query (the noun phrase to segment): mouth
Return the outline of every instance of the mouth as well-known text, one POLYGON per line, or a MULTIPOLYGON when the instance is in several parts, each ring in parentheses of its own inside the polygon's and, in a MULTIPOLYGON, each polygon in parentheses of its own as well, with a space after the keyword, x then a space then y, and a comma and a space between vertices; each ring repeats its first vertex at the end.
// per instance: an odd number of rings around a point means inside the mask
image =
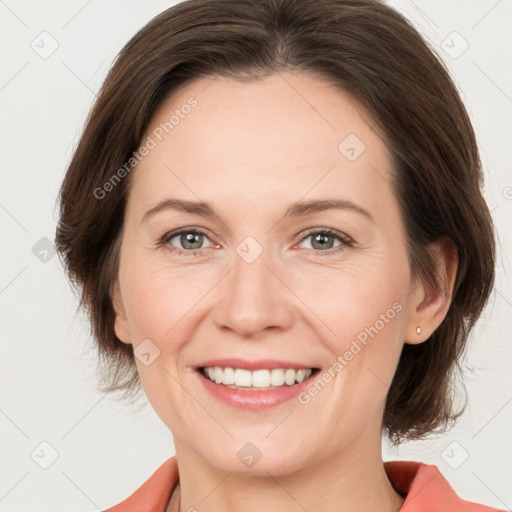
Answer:
POLYGON ((305 381, 321 370, 318 368, 262 368, 253 370, 228 366, 201 366, 196 369, 203 377, 213 383, 227 387, 231 389, 245 391, 267 391, 276 389, 292 387, 305 381))
POLYGON ((194 368, 202 387, 210 396, 224 405, 253 412, 271 408, 280 404, 293 404, 293 399, 298 397, 309 386, 320 371, 319 367, 309 366, 298 362, 272 359, 248 360, 240 358, 224 358, 204 361, 194 368))

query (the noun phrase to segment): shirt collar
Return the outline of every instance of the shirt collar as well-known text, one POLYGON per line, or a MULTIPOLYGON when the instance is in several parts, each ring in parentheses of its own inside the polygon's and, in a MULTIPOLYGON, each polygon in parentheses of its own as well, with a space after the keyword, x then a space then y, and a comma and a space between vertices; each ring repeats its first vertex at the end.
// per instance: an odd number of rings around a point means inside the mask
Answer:
MULTIPOLYGON (((399 512, 500 512, 496 509, 463 500, 458 496, 436 466, 419 462, 407 461, 392 461, 384 463, 384 468, 389 479, 395 489, 402 493, 406 498, 399 512)), ((164 512, 168 504, 173 491, 179 479, 177 458, 173 456, 160 465, 147 481, 125 500, 103 512, 139 512, 143 510, 147 512, 164 512)))

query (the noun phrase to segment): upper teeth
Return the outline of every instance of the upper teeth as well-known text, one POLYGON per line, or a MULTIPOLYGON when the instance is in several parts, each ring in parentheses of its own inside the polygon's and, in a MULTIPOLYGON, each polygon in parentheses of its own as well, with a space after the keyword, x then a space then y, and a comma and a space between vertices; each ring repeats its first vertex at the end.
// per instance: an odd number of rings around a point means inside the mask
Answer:
POLYGON ((208 367, 204 369, 204 374, 211 380, 218 384, 233 385, 243 387, 265 388, 272 386, 292 385, 303 381, 311 375, 313 369, 263 369, 252 371, 244 369, 236 369, 229 367, 225 368, 217 367, 208 367))

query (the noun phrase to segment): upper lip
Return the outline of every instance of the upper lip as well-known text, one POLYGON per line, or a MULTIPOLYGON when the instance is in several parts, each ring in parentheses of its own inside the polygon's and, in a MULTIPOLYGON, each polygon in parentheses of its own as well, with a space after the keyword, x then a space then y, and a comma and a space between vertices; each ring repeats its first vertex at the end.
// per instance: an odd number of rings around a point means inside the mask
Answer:
POLYGON ((269 359, 247 360, 236 358, 226 358, 222 359, 214 359, 205 361, 195 367, 197 368, 212 367, 221 367, 225 368, 227 367, 245 369, 252 371, 262 369, 281 369, 279 368, 288 369, 286 368, 295 369, 306 369, 315 368, 314 366, 306 365, 300 363, 281 360, 269 359))

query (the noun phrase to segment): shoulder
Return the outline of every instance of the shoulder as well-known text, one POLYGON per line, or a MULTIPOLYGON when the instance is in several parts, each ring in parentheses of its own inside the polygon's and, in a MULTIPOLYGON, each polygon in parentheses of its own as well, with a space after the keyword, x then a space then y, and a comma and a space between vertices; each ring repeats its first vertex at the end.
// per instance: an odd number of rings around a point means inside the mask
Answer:
MULTIPOLYGON (((392 461, 383 463, 389 479, 395 488, 407 496, 399 512, 501 512, 500 510, 485 505, 467 501, 459 497, 436 466, 419 462, 407 461, 392 461)), ((150 477, 134 492, 123 501, 102 512, 139 512, 143 510, 149 512, 164 512, 174 489, 178 482, 178 469, 177 458, 173 456, 160 465, 150 477)))
POLYGON ((499 510, 485 505, 467 501, 459 497, 436 466, 419 462, 407 461, 392 461, 383 463, 389 479, 396 489, 407 495, 399 512, 499 512, 499 510))
POLYGON ((172 493, 178 482, 178 468, 176 456, 173 456, 160 465, 149 478, 135 491, 129 496, 121 502, 103 511, 104 512, 139 512, 143 510, 146 512, 164 512, 171 497, 172 493))

